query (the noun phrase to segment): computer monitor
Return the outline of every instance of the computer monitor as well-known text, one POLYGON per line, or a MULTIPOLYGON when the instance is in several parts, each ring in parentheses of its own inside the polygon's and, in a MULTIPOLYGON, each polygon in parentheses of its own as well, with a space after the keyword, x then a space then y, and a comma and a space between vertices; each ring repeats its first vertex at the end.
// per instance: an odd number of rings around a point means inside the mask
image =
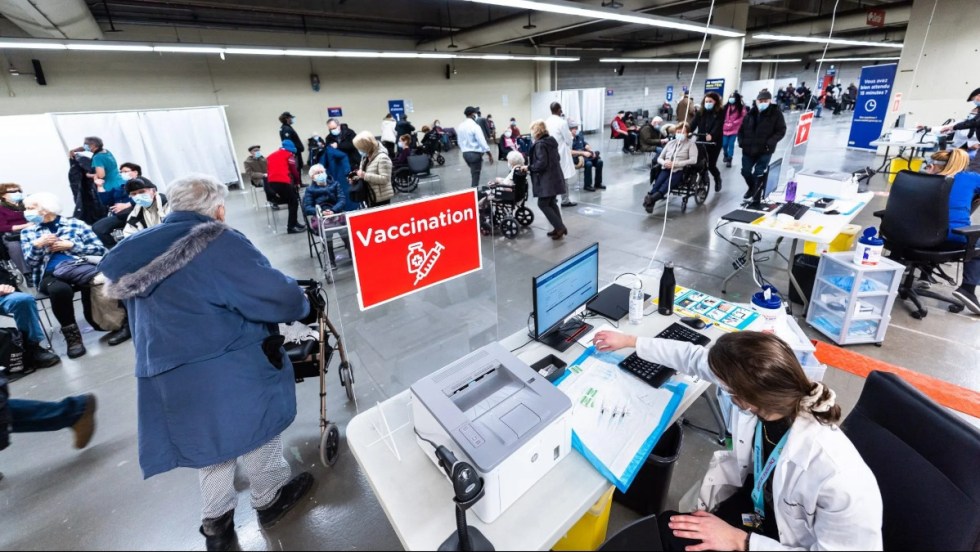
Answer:
POLYGON ((752 202, 746 205, 745 208, 751 210, 767 210, 767 206, 762 202, 778 189, 780 177, 782 160, 781 158, 772 162, 766 170, 764 186, 762 182, 757 183, 753 196, 752 202))
POLYGON ((599 247, 597 242, 566 259, 554 267, 532 279, 532 289, 534 310, 533 315, 534 328, 532 337, 560 351, 564 351, 574 343, 577 338, 590 330, 592 326, 581 321, 565 322, 567 318, 598 295, 598 273, 599 247))

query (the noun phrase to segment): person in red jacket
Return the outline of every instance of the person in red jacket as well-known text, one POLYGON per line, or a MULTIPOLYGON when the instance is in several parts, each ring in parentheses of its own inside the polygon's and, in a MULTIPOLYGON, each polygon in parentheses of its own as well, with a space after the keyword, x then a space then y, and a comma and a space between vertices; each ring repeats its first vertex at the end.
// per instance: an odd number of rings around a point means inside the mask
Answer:
POLYGON ((638 141, 638 135, 635 128, 630 128, 626 123, 624 119, 625 112, 620 110, 610 124, 611 132, 611 139, 623 140, 623 153, 632 153, 636 148, 638 141))
POLYGON ((298 191, 301 180, 299 169, 295 154, 296 147, 291 140, 284 140, 280 149, 269 155, 267 159, 268 165, 268 181, 266 189, 266 195, 269 202, 273 204, 288 204, 288 214, 287 233, 292 234, 303 232, 306 227, 298 221, 299 196, 298 191))

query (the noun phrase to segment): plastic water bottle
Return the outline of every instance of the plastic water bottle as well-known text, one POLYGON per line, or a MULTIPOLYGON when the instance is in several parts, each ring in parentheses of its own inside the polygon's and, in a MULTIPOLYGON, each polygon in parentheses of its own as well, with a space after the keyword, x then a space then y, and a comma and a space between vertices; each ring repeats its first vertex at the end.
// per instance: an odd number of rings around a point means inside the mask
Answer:
POLYGON ((642 282, 637 278, 634 283, 630 292, 629 303, 629 320, 632 325, 637 325, 641 323, 643 317, 644 303, 644 293, 642 289, 642 282))
POLYGON ((668 316, 673 314, 676 283, 673 264, 668 262, 665 266, 660 282, 659 290, 658 311, 661 315, 668 316))
POLYGON ((797 190, 797 184, 795 180, 790 180, 787 184, 785 195, 785 202, 790 203, 795 202, 797 190))

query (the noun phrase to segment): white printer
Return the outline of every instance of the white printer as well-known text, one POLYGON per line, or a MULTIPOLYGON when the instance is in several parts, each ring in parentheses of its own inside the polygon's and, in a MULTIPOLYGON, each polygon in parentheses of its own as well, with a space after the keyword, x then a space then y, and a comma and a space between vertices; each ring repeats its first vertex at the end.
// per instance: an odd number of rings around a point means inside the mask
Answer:
POLYGON ((839 199, 853 199, 858 193, 858 183, 851 173, 823 170, 803 170, 796 174, 797 189, 796 196, 797 202, 812 193, 815 197, 829 197, 839 199))
MULTIPOLYGON (((459 459, 472 465, 484 480, 485 495, 472 509, 483 522, 491 523, 566 456, 571 448, 570 399, 542 376, 497 343, 492 343, 416 382, 411 388, 412 410, 415 429, 421 437, 450 449, 459 459)), ((438 464, 433 446, 417 438, 418 443, 434 463, 438 464)))

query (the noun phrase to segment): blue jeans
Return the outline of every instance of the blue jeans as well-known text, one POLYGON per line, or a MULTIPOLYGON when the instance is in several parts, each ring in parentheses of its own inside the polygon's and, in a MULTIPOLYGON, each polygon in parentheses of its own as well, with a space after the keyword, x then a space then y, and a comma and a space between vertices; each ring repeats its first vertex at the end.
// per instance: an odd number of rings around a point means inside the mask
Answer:
POLYGON ((772 157, 772 153, 763 154, 756 157, 751 157, 743 153, 741 165, 741 173, 746 182, 749 190, 753 190, 765 174, 772 157))
MULTIPOLYGON (((975 286, 980 285, 980 257, 975 257, 964 264, 964 271, 963 282, 966 284, 975 286)), ((980 255, 980 251, 976 254, 980 255)))
POLYGON ((603 165, 603 160, 599 159, 595 160, 586 158, 584 166, 584 188, 593 188, 593 168, 595 172, 595 186, 601 186, 603 179, 602 175, 603 165))
POLYGON ((20 292, 15 292, 4 296, 0 297, 0 313, 13 317, 18 328, 30 342, 37 343, 44 341, 45 335, 41 326, 34 296, 20 292))
POLYGON ((683 176, 683 169, 679 169, 673 172, 668 169, 663 169, 658 175, 651 189, 650 194, 659 193, 663 196, 666 196, 669 190, 678 186, 683 176), (668 183, 668 177, 669 179, 669 186, 668 183))
POLYGON ((55 431, 70 427, 75 424, 82 415, 88 400, 85 395, 67 397, 59 402, 53 402, 19 399, 9 399, 8 403, 12 418, 12 432, 17 433, 55 431))
POLYGON ((737 140, 737 134, 733 135, 727 135, 723 136, 722 146, 724 153, 724 157, 726 161, 732 159, 734 154, 734 148, 736 144, 737 140))

